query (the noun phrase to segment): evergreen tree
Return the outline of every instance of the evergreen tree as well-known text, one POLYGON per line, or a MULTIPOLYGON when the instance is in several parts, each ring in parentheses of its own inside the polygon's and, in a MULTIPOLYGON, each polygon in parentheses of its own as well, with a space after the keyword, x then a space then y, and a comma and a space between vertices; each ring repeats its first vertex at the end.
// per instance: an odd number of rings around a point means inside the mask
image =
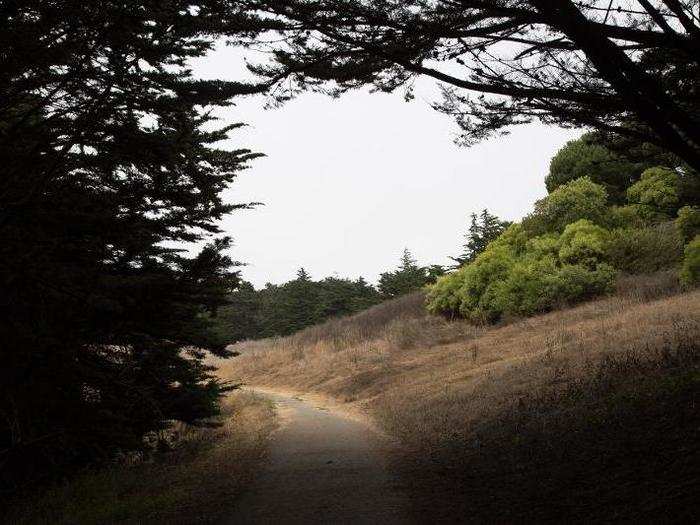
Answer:
POLYGON ((0 4, 0 298, 4 316, 0 328, 0 491, 109 457, 118 450, 139 448, 143 433, 165 427, 171 419, 197 423, 217 413, 219 396, 227 389, 202 362, 204 348, 224 357, 227 353, 211 331, 212 313, 224 305, 226 294, 238 285, 238 276, 224 252, 231 246, 227 238, 210 239, 219 232, 215 222, 241 205, 224 204, 220 193, 253 156, 248 150, 224 151, 213 146, 228 137, 236 125, 216 129, 206 108, 228 105, 232 96, 251 92, 252 88, 233 82, 193 80, 185 63, 208 52, 221 26, 228 2, 216 0, 105 2, 29 0, 0 4), (210 243, 192 259, 175 246, 207 239, 210 243))
POLYGON ((483 209, 480 215, 472 213, 470 217, 470 224, 467 232, 465 236, 466 241, 463 247, 464 249, 463 253, 456 257, 449 257, 457 264, 452 268, 458 268, 472 261, 481 253, 485 250, 489 243, 498 237, 510 224, 508 221, 502 221, 495 215, 489 213, 487 209, 483 209))
POLYGON ((378 287, 381 294, 387 298, 394 298, 420 289, 430 282, 427 268, 419 266, 417 262, 408 249, 405 249, 402 255, 398 269, 393 272, 385 272, 380 275, 378 287))
POLYGON ((320 281, 313 281, 307 272, 301 268, 294 280, 279 286, 268 283, 263 289, 257 291, 248 283, 243 282, 234 293, 229 296, 229 305, 221 308, 217 317, 212 320, 216 326, 217 335, 228 343, 248 339, 287 335, 330 318, 352 314, 378 303, 381 299, 379 292, 362 278, 355 281, 330 276, 320 281))
POLYGON ((288 320, 284 335, 295 332, 316 323, 318 319, 317 312, 317 306, 319 299, 319 291, 304 268, 300 268, 297 273, 297 278, 289 282, 283 286, 282 303, 284 310, 281 315, 288 320))
POLYGON ((428 284, 431 284, 437 281, 437 279, 446 274, 446 269, 441 265, 436 265, 434 264, 426 267, 426 279, 428 284))
POLYGON ((354 292, 348 301, 348 313, 354 313, 368 308, 380 302, 381 300, 381 296, 377 289, 368 283, 364 278, 361 277, 353 282, 354 288, 354 292))
POLYGON ((261 332, 260 294, 255 289, 252 284, 246 281, 241 281, 234 292, 227 296, 227 304, 220 308, 217 313, 212 319, 215 329, 215 333, 220 344, 228 345, 236 342, 259 337, 261 332))

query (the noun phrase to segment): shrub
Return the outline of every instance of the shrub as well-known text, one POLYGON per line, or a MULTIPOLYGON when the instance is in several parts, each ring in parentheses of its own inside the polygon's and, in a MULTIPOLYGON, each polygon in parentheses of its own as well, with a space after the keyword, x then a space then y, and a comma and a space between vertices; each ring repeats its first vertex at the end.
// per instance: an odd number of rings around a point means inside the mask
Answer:
POLYGON ((681 260, 683 243, 677 229, 670 223, 663 223, 655 225, 639 228, 616 229, 611 232, 605 249, 607 261, 619 270, 632 274, 649 273, 674 266, 681 260))
POLYGON ((452 316, 456 313, 474 322, 495 322, 505 315, 528 315, 548 310, 562 304, 570 304, 589 297, 608 292, 612 287, 616 271, 603 262, 608 231, 586 220, 582 220, 568 226, 561 235, 547 234, 527 240, 521 227, 517 225, 510 228, 471 263, 454 273, 442 278, 432 287, 428 296, 428 310, 432 313, 442 313, 452 316))
POLYGON ((555 231, 563 231, 566 226, 581 219, 586 219, 596 224, 606 224, 609 219, 609 209, 607 205, 607 193, 603 186, 593 183, 589 177, 583 177, 567 183, 557 188, 549 195, 535 204, 535 209, 523 222, 524 228, 535 235, 555 231))
POLYGON ((637 205, 628 205, 626 206, 614 206, 609 209, 608 227, 613 228, 625 228, 642 227, 646 225, 648 221, 641 215, 637 205))
POLYGON ((616 272, 612 267, 603 263, 591 268, 581 265, 566 265, 558 267, 553 259, 547 258, 533 261, 524 261, 515 265, 507 280, 499 286, 500 295, 497 302, 503 314, 516 315, 532 315, 603 294, 613 290, 616 272))
POLYGON ((447 274, 437 280, 437 282, 429 286, 426 301, 428 312, 434 314, 441 314, 453 317, 458 314, 460 303, 459 290, 462 286, 463 268, 455 272, 447 274))
POLYGON ((561 262, 567 264, 576 264, 584 266, 588 268, 595 268, 597 264, 604 259, 607 240, 609 236, 609 232, 605 229, 592 223, 584 218, 574 223, 567 225, 559 240, 560 249, 558 254, 561 262))
POLYGON ((463 268, 463 281, 458 293, 460 300, 460 312, 464 317, 477 321, 495 321, 500 315, 500 309, 496 303, 498 295, 497 289, 507 277, 516 261, 516 256, 511 247, 505 244, 492 243, 486 251, 479 255, 475 261, 463 268))
POLYGON ((641 179, 627 190, 628 201, 637 207, 641 215, 647 219, 654 220, 670 217, 675 210, 679 202, 680 181, 678 175, 670 169, 662 167, 656 167, 645 170, 642 174, 641 179))
POLYGON ((531 258, 527 260, 523 260, 514 265, 506 279, 498 284, 494 302, 498 307, 498 314, 523 315, 528 315, 548 309, 552 303, 551 284, 557 272, 556 261, 552 256, 546 256, 542 258, 531 258))
POLYGON ((570 304, 611 292, 614 287, 615 278, 617 273, 613 267, 605 263, 600 263, 593 270, 580 265, 565 265, 559 270, 553 283, 554 290, 551 292, 554 299, 550 306, 556 306, 560 304, 570 304))
POLYGON ((553 233, 549 233, 529 239, 526 244, 526 253, 531 257, 541 258, 543 257, 550 256, 557 257, 560 249, 560 244, 559 235, 553 233))
POLYGON ((688 243, 692 239, 700 233, 700 207, 689 206, 685 206, 679 209, 675 225, 684 243, 688 243))
POLYGON ((700 284, 700 235, 697 235, 685 248, 683 261, 680 273, 680 279, 683 285, 688 286, 694 286, 700 284))

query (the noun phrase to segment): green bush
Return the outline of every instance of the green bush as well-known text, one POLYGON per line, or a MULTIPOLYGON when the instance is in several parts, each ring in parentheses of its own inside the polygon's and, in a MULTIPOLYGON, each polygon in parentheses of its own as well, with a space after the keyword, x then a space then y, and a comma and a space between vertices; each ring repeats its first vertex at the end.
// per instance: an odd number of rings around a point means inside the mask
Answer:
MULTIPOLYGON (((440 279, 431 289, 427 298, 429 312, 453 315, 457 314, 476 322, 494 322, 508 315, 530 315, 611 292, 618 271, 629 273, 648 273, 677 266, 683 254, 683 237, 697 232, 699 214, 696 208, 682 208, 675 225, 667 220, 659 223, 678 202, 678 176, 667 168, 649 168, 642 175, 642 179, 627 190, 631 205, 608 207, 606 190, 586 176, 560 185, 547 197, 537 202, 535 209, 521 224, 512 225, 471 262, 454 273, 440 279)), ((697 282, 698 256, 689 246, 684 265, 685 283, 697 282)))
POLYGON ((685 248, 683 261, 680 273, 680 279, 683 285, 688 286, 694 286, 700 284, 700 235, 697 235, 685 248))
POLYGON ((493 303, 496 308, 492 308, 492 313, 516 315, 528 315, 548 309, 552 303, 552 283, 557 272, 556 261, 552 256, 546 256, 542 258, 530 258, 520 261, 513 266, 506 279, 497 283, 494 288, 496 292, 493 303))
POLYGON ((497 304, 498 293, 497 289, 507 277, 516 261, 515 253, 508 245, 491 245, 486 251, 479 255, 475 261, 462 269, 462 285, 459 290, 460 305, 459 310, 464 317, 477 321, 492 321, 497 319, 501 313, 497 304))
POLYGON ((633 228, 644 227, 648 222, 640 213, 638 206, 632 205, 628 205, 624 206, 614 206, 610 208, 608 219, 608 227, 613 228, 633 228))
POLYGON ((555 233, 548 233, 529 239, 525 246, 525 251, 530 257, 539 258, 543 258, 547 256, 557 257, 560 249, 560 241, 559 236, 555 233))
POLYGON ((459 290, 463 283, 463 273, 461 269, 455 272, 447 274, 439 278, 436 283, 429 287, 426 299, 427 309, 431 314, 443 314, 452 317, 458 314, 461 301, 459 294, 459 290))
POLYGON ((681 259, 683 251, 683 243, 679 233, 672 223, 667 222, 640 228, 634 228, 616 229, 611 232, 605 249, 607 261, 617 269, 631 274, 648 273, 676 266, 681 259))
POLYGON ((591 268, 580 265, 568 265, 558 266, 553 258, 543 258, 545 259, 521 261, 514 266, 507 279, 494 287, 498 294, 494 303, 499 308, 491 310, 492 318, 494 311, 507 315, 529 315, 546 311, 612 291, 616 273, 612 267, 603 263, 591 268))
POLYGON ((684 243, 687 243, 697 235, 700 234, 700 207, 684 206, 678 212, 677 218, 675 222, 676 227, 684 243))
POLYGON ((559 271, 553 284, 554 288, 552 293, 553 299, 551 307, 563 304, 572 304, 604 294, 609 293, 613 290, 617 271, 611 266, 605 263, 600 263, 593 270, 580 265, 563 265, 559 271))
POLYGON ((641 175, 641 179, 627 190, 627 195, 629 203, 637 207, 642 216, 650 220, 656 220, 671 217, 677 208, 680 197, 680 180, 678 176, 673 170, 662 167, 656 167, 645 170, 641 175))
POLYGON ((551 232, 561 232, 569 224, 582 219, 586 219, 596 224, 603 225, 609 223, 608 195, 603 186, 593 183, 589 177, 582 177, 558 187, 549 195, 535 204, 535 209, 523 222, 524 229, 535 235, 551 232))
POLYGON ((615 271, 603 262, 608 231, 586 220, 581 220, 566 227, 561 235, 550 233, 529 239, 520 225, 512 226, 471 263, 456 272, 442 278, 429 290, 428 299, 428 311, 452 316, 457 312, 462 316, 475 322, 494 322, 506 315, 528 315, 549 310, 563 304, 568 304, 609 291, 614 283, 615 271))
POLYGON ((588 268, 595 268, 599 262, 602 262, 605 256, 605 250, 609 234, 608 230, 596 225, 585 219, 582 219, 574 223, 567 225, 559 240, 559 260, 564 264, 576 264, 584 266, 588 268))

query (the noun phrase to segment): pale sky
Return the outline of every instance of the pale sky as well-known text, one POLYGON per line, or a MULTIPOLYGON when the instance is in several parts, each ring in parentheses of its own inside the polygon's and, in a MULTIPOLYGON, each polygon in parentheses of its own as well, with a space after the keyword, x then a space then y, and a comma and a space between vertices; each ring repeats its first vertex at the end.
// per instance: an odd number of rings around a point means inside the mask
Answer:
MULTIPOLYGON (((244 122, 249 126, 234 133, 224 147, 247 147, 268 155, 253 162, 224 195, 228 202, 260 201, 266 204, 254 210, 234 212, 222 222, 223 231, 234 238, 233 258, 249 264, 242 269, 243 277, 259 288, 267 282, 280 283, 293 278, 298 268, 303 266, 315 280, 331 275, 354 278, 362 276, 374 283, 381 272, 394 269, 406 246, 422 264, 450 264, 448 256, 459 254, 470 213, 486 208, 504 219, 517 220, 530 211, 535 200, 546 194, 544 180, 551 156, 564 144, 582 132, 536 124, 516 127, 510 136, 488 140, 470 148, 457 147, 452 141, 457 128, 451 119, 432 110, 428 103, 435 99, 434 83, 426 80, 419 85, 414 102, 405 102, 400 93, 390 95, 361 91, 336 99, 308 93, 278 109, 264 110, 264 97, 240 98, 236 106, 218 112, 223 123, 244 122)), ((242 62, 240 54, 223 46, 193 65, 197 77, 241 80, 242 62)))

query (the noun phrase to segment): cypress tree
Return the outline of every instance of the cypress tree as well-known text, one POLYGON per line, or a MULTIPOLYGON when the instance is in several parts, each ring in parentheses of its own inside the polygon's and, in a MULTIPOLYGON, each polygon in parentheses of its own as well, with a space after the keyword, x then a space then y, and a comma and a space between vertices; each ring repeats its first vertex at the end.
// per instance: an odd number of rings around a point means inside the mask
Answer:
POLYGON ((163 428, 172 419, 198 424, 217 413, 219 397, 229 388, 214 377, 202 361, 205 349, 224 357, 227 353, 211 334, 209 312, 215 312, 239 281, 233 262, 225 253, 230 244, 226 237, 211 238, 219 232, 215 222, 234 209, 247 207, 223 202, 221 192, 255 155, 247 150, 225 151, 214 147, 239 125, 214 128, 208 108, 228 105, 231 97, 255 91, 242 83, 194 80, 186 62, 209 51, 229 2, 215 0, 121 1, 27 0, 0 3, 0 301, 3 311, 0 341, 0 490, 10 491, 68 469, 107 458, 119 450, 139 448, 144 432, 163 428), (209 242, 195 257, 188 257, 179 245, 209 242))
POLYGON ((393 272, 385 272, 380 275, 378 287, 381 294, 386 298, 394 298, 420 289, 431 281, 430 273, 435 274, 435 267, 431 267, 432 270, 419 266, 417 262, 408 249, 405 248, 400 260, 399 268, 393 272))

